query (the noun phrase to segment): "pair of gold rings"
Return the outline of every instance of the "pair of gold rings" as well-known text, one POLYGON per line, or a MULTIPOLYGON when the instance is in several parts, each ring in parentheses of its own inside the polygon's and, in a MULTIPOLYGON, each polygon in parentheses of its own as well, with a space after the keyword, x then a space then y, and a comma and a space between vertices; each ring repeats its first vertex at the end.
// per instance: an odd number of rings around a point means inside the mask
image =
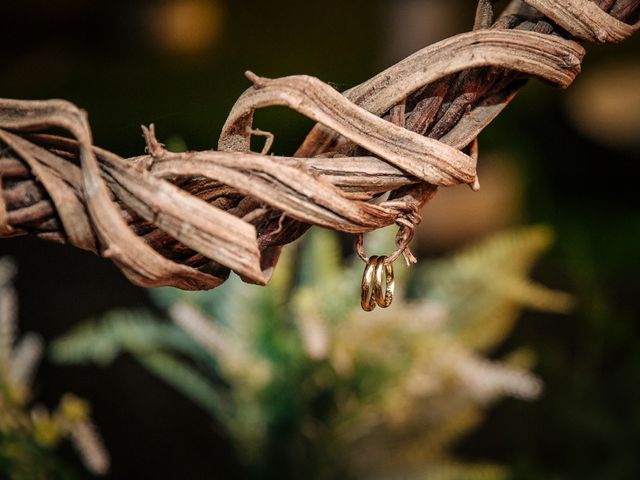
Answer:
POLYGON ((363 274, 361 288, 361 303, 362 309, 368 312, 373 310, 377 305, 384 309, 392 304, 394 289, 394 281, 393 266, 386 256, 371 256, 368 260, 363 274), (384 294, 382 289, 383 281, 383 272, 385 277, 384 281, 385 285, 384 294))

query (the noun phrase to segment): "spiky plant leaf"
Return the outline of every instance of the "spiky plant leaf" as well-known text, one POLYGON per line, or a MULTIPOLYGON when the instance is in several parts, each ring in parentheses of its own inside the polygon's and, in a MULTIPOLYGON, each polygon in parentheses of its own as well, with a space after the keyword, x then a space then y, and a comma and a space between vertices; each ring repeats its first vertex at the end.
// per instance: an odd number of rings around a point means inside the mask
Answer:
POLYGON ((120 353, 127 352, 137 354, 142 354, 162 349, 167 349, 186 354, 192 355, 198 358, 206 356, 201 347, 194 342, 185 332, 170 323, 160 322, 151 314, 144 312, 122 311, 109 312, 101 321, 90 321, 80 325, 55 341, 51 347, 51 355, 54 361, 61 363, 79 363, 94 362, 101 365, 110 364, 120 353))
POLYGON ((511 330, 520 310, 524 307, 553 312, 566 312, 573 304, 571 297, 563 293, 553 291, 531 281, 529 275, 535 261, 550 246, 553 236, 547 227, 538 226, 518 229, 496 234, 483 241, 464 250, 452 258, 434 262, 418 274, 413 291, 414 295, 421 295, 446 305, 451 319, 447 326, 454 335, 459 335, 471 348, 489 349, 502 340, 511 330))

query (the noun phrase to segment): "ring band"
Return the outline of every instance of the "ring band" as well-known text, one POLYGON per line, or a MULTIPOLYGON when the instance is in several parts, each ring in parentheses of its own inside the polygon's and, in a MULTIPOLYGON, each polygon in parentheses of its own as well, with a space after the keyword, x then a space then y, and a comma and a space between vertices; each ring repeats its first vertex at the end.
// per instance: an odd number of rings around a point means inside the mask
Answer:
POLYGON ((363 274, 361 286, 361 306, 363 310, 368 312, 373 310, 376 306, 376 302, 372 294, 372 283, 374 279, 374 274, 376 269, 378 258, 377 256, 371 256, 368 261, 363 274))
POLYGON ((382 308, 386 308, 390 306, 393 300, 394 290, 395 285, 394 282, 393 264, 387 262, 387 256, 381 256, 377 258, 374 279, 374 295, 376 303, 382 308), (383 295, 382 285, 383 279, 382 280, 383 269, 385 273, 385 291, 383 295))

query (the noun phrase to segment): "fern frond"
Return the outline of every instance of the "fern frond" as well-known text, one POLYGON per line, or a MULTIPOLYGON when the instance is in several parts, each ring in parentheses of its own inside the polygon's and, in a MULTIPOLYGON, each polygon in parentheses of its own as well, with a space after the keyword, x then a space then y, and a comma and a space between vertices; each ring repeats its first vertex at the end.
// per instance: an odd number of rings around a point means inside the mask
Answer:
POLYGON ((497 277, 495 282, 501 286, 505 295, 521 306, 541 311, 557 313, 567 313, 575 306, 575 299, 571 295, 553 290, 539 284, 533 282, 526 278, 501 278, 497 277))
POLYGON ((540 379, 528 371, 499 362, 493 362, 477 355, 473 354, 458 346, 451 345, 450 347, 442 350, 438 353, 438 361, 444 363, 465 389, 465 395, 469 396, 477 403, 484 404, 501 397, 509 396, 524 400, 532 400, 537 398, 542 390, 542 383, 540 379))
POLYGON ((190 304, 179 302, 170 307, 169 313, 174 322, 197 343, 203 347, 213 356, 220 356, 224 354, 225 350, 229 348, 232 340, 224 329, 217 325, 203 314, 200 310, 190 304))
POLYGON ((427 297, 445 305, 449 312, 450 321, 446 326, 452 334, 464 339, 464 343, 473 348, 484 349, 490 348, 506 336, 511 329, 521 307, 528 307, 551 312, 564 312, 572 306, 573 301, 569 295, 551 290, 534 283, 528 277, 534 262, 551 243, 552 235, 548 228, 539 226, 518 229, 495 235, 475 246, 468 248, 450 259, 436 262, 417 275, 417 290, 425 293, 427 297))
POLYGON ((186 397, 217 418, 223 419, 228 413, 228 407, 216 387, 204 376, 191 366, 170 354, 156 351, 146 352, 147 353, 138 352, 134 354, 137 360, 151 372, 180 392, 186 397))
POLYGON ((90 418, 90 407, 88 403, 72 394, 64 394, 54 415, 55 420, 72 442, 86 468, 95 475, 105 475, 109 469, 110 463, 110 457, 105 447, 101 436, 90 418))
POLYGON ((121 353, 144 353, 160 349, 167 349, 200 357, 206 355, 200 346, 195 343, 191 338, 173 324, 159 322, 151 315, 145 312, 117 311, 108 314, 100 321, 89 321, 75 328, 65 335, 54 342, 51 348, 52 359, 59 363, 83 363, 91 361, 103 365, 110 363, 121 353))
POLYGON ((488 304, 474 315, 467 317, 457 317, 458 323, 458 328, 451 333, 457 337, 460 343, 473 350, 482 352, 489 351, 505 339, 516 323, 520 311, 518 307, 509 302, 494 301, 488 304))
POLYGON ((82 462, 91 473, 102 476, 108 472, 110 464, 110 460, 109 455, 95 426, 91 421, 87 420, 73 424, 70 429, 70 437, 72 442, 81 458, 82 462))
POLYGON ((454 256, 454 261, 459 270, 473 271, 478 268, 487 268, 491 270, 498 270, 515 273, 529 272, 535 262, 552 244, 554 236, 552 230, 546 226, 539 225, 519 228, 497 233, 463 250, 454 256))
POLYGON ((553 237, 550 229, 542 226, 535 226, 511 230, 493 235, 479 243, 463 250, 450 259, 438 261, 429 266, 426 271, 428 282, 438 286, 448 286, 453 282, 464 281, 470 279, 481 278, 489 280, 494 272, 500 272, 504 275, 520 277, 528 274, 539 256, 550 247, 553 237))

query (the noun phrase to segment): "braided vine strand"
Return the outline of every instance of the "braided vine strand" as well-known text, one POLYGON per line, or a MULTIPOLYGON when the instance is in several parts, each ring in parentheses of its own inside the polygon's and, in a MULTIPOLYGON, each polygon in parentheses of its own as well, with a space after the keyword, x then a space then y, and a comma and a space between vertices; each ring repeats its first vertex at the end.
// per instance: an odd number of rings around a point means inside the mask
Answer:
POLYGON ((515 95, 527 77, 537 77, 566 88, 579 72, 584 50, 570 37, 587 41, 617 42, 639 29, 622 21, 638 18, 638 0, 590 2, 586 0, 526 0, 527 4, 547 16, 523 16, 523 2, 514 2, 492 26, 492 1, 479 2, 476 30, 447 39, 418 52, 342 95, 313 77, 297 76, 271 80, 249 75, 254 85, 239 98, 223 128, 218 151, 171 153, 163 149, 150 130, 146 132, 149 154, 127 160, 93 145, 86 115, 74 105, 61 101, 21 102, 13 100, 0 100, 0 141, 4 147, 0 160, 0 236, 28 234, 73 245, 111 258, 133 282, 146 286, 171 285, 186 289, 211 289, 224 281, 232 269, 250 283, 267 283, 282 246, 300 236, 311 224, 358 234, 396 223, 403 225, 420 221, 416 213, 435 194, 437 187, 465 183, 477 186, 475 139, 515 95), (293 158, 276 157, 249 152, 250 136, 260 133, 252 126, 254 109, 283 104, 318 122, 293 158), (69 138, 40 134, 53 126, 69 132, 69 138), (389 201, 376 205, 367 200, 389 191, 389 201))

